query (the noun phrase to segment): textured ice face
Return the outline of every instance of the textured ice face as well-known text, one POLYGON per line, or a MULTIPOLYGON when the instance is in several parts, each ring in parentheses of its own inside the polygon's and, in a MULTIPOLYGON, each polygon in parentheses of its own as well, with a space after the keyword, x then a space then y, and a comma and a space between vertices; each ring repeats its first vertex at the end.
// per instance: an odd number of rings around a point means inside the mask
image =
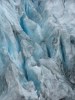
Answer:
POLYGON ((75 96, 74 92, 75 80, 75 27, 75 18, 74 20, 75 14, 75 9, 74 11, 75 5, 75 1, 73 0, 1 0, 0 3, 0 100, 74 100, 75 96))

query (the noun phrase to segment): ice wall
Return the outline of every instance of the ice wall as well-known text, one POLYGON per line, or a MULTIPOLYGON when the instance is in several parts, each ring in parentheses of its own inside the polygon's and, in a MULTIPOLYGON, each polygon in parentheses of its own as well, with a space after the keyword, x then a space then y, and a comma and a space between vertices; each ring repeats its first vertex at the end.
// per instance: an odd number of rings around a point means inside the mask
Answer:
POLYGON ((75 14, 75 9, 74 11, 75 5, 75 1, 73 0, 0 0, 0 100, 75 100, 75 89, 74 91, 75 83, 75 32, 75 18, 74 20, 75 14))

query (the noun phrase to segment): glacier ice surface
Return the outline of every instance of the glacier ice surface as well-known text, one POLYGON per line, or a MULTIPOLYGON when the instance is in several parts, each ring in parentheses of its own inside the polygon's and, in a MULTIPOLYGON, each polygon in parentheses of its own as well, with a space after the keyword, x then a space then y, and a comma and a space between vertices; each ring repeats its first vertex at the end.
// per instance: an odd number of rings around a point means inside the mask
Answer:
POLYGON ((75 9, 75 0, 0 0, 0 100, 75 100, 75 9))

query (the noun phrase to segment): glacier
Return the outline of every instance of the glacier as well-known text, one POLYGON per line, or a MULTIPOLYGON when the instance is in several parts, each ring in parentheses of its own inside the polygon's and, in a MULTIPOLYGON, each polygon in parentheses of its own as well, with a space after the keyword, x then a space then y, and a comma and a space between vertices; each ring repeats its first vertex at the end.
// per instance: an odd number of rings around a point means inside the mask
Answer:
POLYGON ((75 0, 0 0, 0 100, 75 100, 75 0))

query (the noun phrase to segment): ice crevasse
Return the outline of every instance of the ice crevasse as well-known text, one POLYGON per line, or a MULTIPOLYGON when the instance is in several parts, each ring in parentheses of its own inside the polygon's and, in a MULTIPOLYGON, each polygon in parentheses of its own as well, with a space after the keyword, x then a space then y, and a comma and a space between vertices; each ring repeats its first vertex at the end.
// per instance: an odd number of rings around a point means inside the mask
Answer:
POLYGON ((0 100, 75 100, 75 9, 75 0, 0 0, 0 100))

